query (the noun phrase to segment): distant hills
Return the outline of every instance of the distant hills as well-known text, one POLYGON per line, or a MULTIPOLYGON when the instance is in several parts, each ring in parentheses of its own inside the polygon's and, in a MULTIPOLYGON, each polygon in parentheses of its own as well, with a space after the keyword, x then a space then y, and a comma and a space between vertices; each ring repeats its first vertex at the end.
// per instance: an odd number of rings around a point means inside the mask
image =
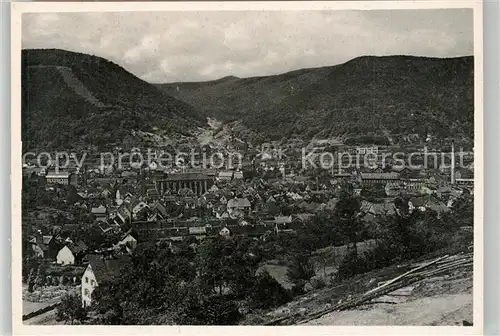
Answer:
POLYGON ((22 50, 22 137, 24 150, 42 149, 46 150, 84 148, 90 146, 107 147, 132 141, 132 131, 172 138, 193 137, 200 128, 208 128, 207 117, 213 117, 227 123, 237 121, 236 135, 247 140, 274 140, 323 138, 332 137, 348 143, 364 142, 369 143, 401 142, 405 139, 424 139, 428 134, 440 138, 453 137, 470 143, 473 138, 474 123, 473 56, 443 59, 403 56, 373 57, 360 57, 340 65, 298 70, 278 75, 247 78, 229 76, 214 81, 161 84, 150 84, 138 78, 118 65, 101 57, 55 49, 22 50))
POLYGON ((139 130, 147 132, 159 132, 169 136, 190 136, 193 129, 199 126, 204 127, 207 120, 190 105, 171 96, 154 86, 136 77, 118 65, 99 57, 55 49, 37 49, 35 50, 22 50, 22 132, 23 150, 42 149, 46 150, 80 148, 90 146, 107 146, 113 143, 122 143, 131 137, 132 130, 139 130))
POLYGON ((227 77, 208 82, 157 84, 159 88, 195 107, 205 115, 228 121, 241 120, 245 126, 267 138, 275 140, 291 138, 336 137, 344 140, 380 138, 400 140, 416 133, 424 138, 429 134, 440 138, 449 137, 473 140, 474 106, 474 62, 472 56, 445 59, 404 56, 388 56, 384 57, 360 57, 340 65, 299 70, 277 75, 247 78, 227 77))

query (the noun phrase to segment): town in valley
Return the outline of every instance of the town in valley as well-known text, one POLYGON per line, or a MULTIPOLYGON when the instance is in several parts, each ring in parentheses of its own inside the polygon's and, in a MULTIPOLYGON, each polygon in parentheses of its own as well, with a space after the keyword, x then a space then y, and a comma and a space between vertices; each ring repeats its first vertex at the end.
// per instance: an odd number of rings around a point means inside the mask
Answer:
MULTIPOLYGON (((355 33, 341 39, 342 48, 353 46, 353 57, 338 60, 331 56, 344 52, 340 49, 316 61, 326 47, 305 28, 290 32, 290 37, 261 42, 270 49, 254 55, 231 26, 209 30, 196 15, 206 15, 206 26, 237 20, 237 27, 255 25, 263 35, 261 21, 286 27, 291 13, 245 16, 210 13, 161 14, 149 13, 102 13, 98 21, 89 13, 24 14, 23 18, 22 95, 22 316, 25 325, 341 325, 472 325, 475 160, 474 127, 474 59, 471 32, 463 32, 472 17, 472 9, 345 13, 351 22, 372 23, 370 30, 392 20, 403 27, 392 36, 387 27, 381 32, 398 43, 376 42, 372 49, 363 47, 377 37, 355 33), (208 40, 214 37, 217 58, 208 51, 184 64, 183 59, 199 51, 190 44, 195 35, 208 40), (272 49, 296 38, 296 46, 313 45, 289 54, 283 63, 272 49), (75 29, 89 20, 103 27, 96 36, 79 39, 75 29), (168 35, 150 34, 118 45, 119 36, 153 28, 168 35), (161 15, 175 19, 192 18, 179 27, 167 26, 161 15), (442 44, 440 30, 457 39, 455 44, 442 44), (249 63, 228 62, 239 54, 252 59, 249 63), (438 41, 429 47, 419 33, 438 41), (215 62, 196 70, 196 62, 211 62, 215 62), (260 69, 256 59, 271 65, 260 69), (406 41, 399 32, 410 31, 406 41), (177 50, 173 41, 185 43, 177 50), (169 41, 154 44, 162 36, 169 41), (163 53, 164 61, 153 59, 163 53)), ((336 13, 310 13, 315 16, 306 23, 345 22, 336 13)))

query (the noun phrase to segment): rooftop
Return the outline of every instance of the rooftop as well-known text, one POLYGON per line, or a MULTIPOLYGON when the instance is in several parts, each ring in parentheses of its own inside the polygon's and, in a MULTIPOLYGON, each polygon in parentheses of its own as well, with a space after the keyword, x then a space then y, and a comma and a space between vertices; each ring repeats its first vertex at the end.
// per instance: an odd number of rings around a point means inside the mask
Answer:
POLYGON ((103 281, 107 281, 119 275, 121 271, 127 264, 130 260, 130 256, 122 255, 118 256, 112 259, 104 259, 103 256, 97 255, 88 255, 87 258, 98 282, 103 281))
POLYGON ((395 173, 361 173, 361 178, 364 179, 378 179, 395 180, 399 179, 399 174, 395 173))
POLYGON ((187 173, 177 173, 171 174, 165 179, 163 180, 168 181, 189 181, 204 180, 208 180, 211 178, 210 177, 202 173, 193 172, 189 172, 187 173))
POLYGON ((46 178, 69 178, 70 173, 68 172, 48 172, 46 176, 46 178))

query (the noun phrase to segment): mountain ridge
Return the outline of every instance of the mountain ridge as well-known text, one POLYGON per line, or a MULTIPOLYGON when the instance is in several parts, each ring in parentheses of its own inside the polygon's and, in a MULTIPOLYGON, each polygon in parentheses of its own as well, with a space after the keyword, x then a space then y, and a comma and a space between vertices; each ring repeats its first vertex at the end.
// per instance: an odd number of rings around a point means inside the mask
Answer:
POLYGON ((48 149, 94 147, 105 147, 115 143, 131 142, 131 132, 136 130, 173 138, 194 137, 196 132, 207 127, 207 118, 216 118, 226 123, 238 121, 237 137, 247 141, 279 140, 297 138, 308 140, 314 138, 333 138, 357 142, 399 142, 414 133, 425 139, 429 133, 434 136, 460 138, 469 143, 473 140, 474 122, 474 56, 439 58, 400 55, 392 56, 362 56, 338 65, 299 69, 276 75, 241 78, 232 76, 201 82, 179 82, 167 84, 151 84, 137 77, 119 65, 101 57, 57 49, 23 49, 22 54, 22 130, 23 150, 38 148, 48 149))
POLYGON ((40 148, 49 149, 97 146, 101 147, 130 140, 132 130, 150 131, 159 130, 169 136, 191 136, 194 128, 206 125, 206 120, 190 105, 171 96, 130 73, 122 67, 101 57, 57 49, 23 49, 22 54, 22 137, 24 149, 40 148))
POLYGON ((440 58, 400 55, 390 56, 362 56, 338 65, 299 69, 277 75, 242 78, 219 82, 212 81, 169 84, 155 84, 162 90, 194 106, 206 116, 216 117, 226 122, 241 119, 248 128, 273 139, 292 137, 312 138, 316 136, 329 137, 347 136, 351 134, 389 133, 398 136, 415 133, 425 136, 428 132, 445 137, 455 135, 468 138, 473 138, 473 86, 474 81, 473 56, 440 58), (276 132, 276 125, 282 132, 276 132), (395 121, 402 122, 401 127, 395 121))

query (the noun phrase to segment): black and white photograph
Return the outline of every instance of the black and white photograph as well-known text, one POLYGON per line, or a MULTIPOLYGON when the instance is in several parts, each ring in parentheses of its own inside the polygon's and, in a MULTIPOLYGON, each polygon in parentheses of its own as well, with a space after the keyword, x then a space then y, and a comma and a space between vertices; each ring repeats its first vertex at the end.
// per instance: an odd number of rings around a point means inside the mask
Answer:
POLYGON ((19 218, 13 222, 13 301, 15 322, 33 333, 72 332, 78 328, 116 326, 265 326, 277 334, 278 326, 325 327, 388 327, 453 327, 453 334, 474 334, 482 329, 482 124, 481 3, 477 1, 381 2, 220 3, 97 3, 19 4, 13 10, 13 81, 13 177, 14 212, 19 218))

